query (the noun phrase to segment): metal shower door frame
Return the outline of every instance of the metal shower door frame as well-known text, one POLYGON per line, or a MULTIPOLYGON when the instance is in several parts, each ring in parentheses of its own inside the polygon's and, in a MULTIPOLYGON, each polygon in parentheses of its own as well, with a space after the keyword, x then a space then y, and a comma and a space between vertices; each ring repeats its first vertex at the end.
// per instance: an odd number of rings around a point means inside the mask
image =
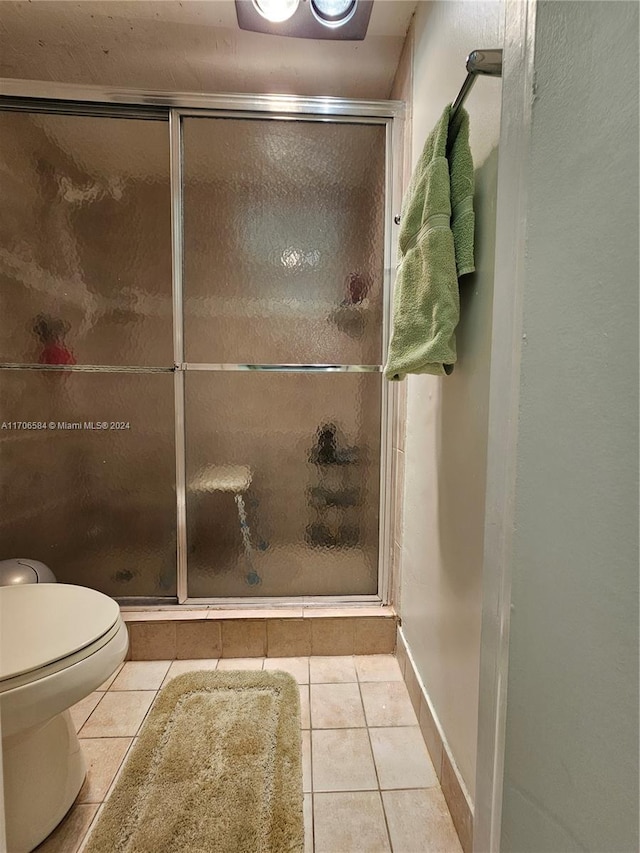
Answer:
MULTIPOLYGON (((154 369, 174 372, 174 413, 177 543, 177 604, 240 607, 267 607, 286 604, 385 604, 389 602, 391 565, 393 543, 392 526, 396 499, 391 482, 394 420, 397 397, 395 385, 383 381, 380 428, 379 538, 377 595, 192 598, 188 597, 186 498, 185 373, 192 369, 245 370, 249 365, 189 365, 184 361, 183 290, 183 189, 182 118, 186 116, 383 125, 386 129, 385 174, 383 310, 382 353, 386 353, 390 331, 392 278, 396 260, 393 213, 400 205, 401 138, 404 113, 403 102, 278 95, 211 95, 195 93, 170 93, 144 90, 111 88, 0 78, 0 109, 92 114, 101 108, 114 117, 164 113, 168 119, 170 155, 173 339, 174 367, 154 369)), ((292 372, 382 372, 382 365, 283 365, 261 365, 265 369, 292 372)), ((144 605, 166 605, 168 600, 149 597, 144 605)), ((118 372, 139 372, 141 368, 120 366, 118 372)), ((31 365, 10 365, 20 369, 31 365)), ((97 368, 78 366, 76 370, 97 368)), ((105 366, 96 370, 114 370, 105 366)))

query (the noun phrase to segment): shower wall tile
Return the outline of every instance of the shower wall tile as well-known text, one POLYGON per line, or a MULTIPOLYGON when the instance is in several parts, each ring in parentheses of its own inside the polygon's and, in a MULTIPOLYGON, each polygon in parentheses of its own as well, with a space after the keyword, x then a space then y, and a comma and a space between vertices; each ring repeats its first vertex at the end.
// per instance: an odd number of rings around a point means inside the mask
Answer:
POLYGON ((130 651, 132 660, 171 660, 176 658, 176 622, 155 622, 153 623, 129 623, 130 651))
POLYGON ((311 654, 311 625, 309 621, 302 619, 271 619, 267 621, 267 657, 287 657, 306 656, 311 654))
POLYGON ((222 631, 222 657, 226 658, 239 657, 261 657, 266 655, 266 622, 262 620, 221 621, 222 631))
POLYGON ((353 618, 316 619, 311 622, 312 655, 350 655, 354 653, 355 643, 355 636, 357 619, 353 618))
POLYGON ((179 622, 176 626, 176 659, 184 659, 216 658, 221 655, 222 647, 221 627, 219 622, 204 620, 197 622, 179 622))

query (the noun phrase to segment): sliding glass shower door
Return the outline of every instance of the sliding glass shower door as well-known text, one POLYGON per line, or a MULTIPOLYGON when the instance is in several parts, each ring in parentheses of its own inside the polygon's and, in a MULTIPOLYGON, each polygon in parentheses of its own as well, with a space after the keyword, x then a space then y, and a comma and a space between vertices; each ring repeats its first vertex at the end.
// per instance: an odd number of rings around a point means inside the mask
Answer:
POLYGON ((378 581, 383 274, 386 125, 339 122, 183 116, 183 240, 187 573, 188 598, 376 594, 378 581))
POLYGON ((25 556, 48 563, 60 581, 90 586, 125 601, 172 602, 199 599, 376 596, 379 592, 381 493, 385 460, 381 369, 385 320, 385 220, 388 216, 388 116, 292 114, 54 102, 4 104, 0 103, 0 559, 25 556))
POLYGON ((1 559, 19 557, 38 559, 51 566, 59 581, 90 586, 117 597, 160 597, 176 595, 176 536, 169 141, 167 116, 106 115, 85 106, 82 114, 0 111, 0 527, 1 559))

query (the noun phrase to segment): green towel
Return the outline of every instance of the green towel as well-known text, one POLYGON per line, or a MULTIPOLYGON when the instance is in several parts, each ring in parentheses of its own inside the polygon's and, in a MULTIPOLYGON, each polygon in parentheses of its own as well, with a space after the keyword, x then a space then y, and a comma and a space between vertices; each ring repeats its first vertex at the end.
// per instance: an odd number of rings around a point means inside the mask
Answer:
POLYGON ((388 380, 402 380, 407 373, 440 375, 451 372, 456 359, 455 331, 459 318, 458 277, 475 270, 473 251, 474 227, 473 197, 474 185, 473 164, 469 144, 469 118, 465 110, 451 125, 451 106, 447 106, 436 126, 428 138, 411 180, 402 208, 399 242, 399 259, 394 295, 393 327, 385 373, 388 380))

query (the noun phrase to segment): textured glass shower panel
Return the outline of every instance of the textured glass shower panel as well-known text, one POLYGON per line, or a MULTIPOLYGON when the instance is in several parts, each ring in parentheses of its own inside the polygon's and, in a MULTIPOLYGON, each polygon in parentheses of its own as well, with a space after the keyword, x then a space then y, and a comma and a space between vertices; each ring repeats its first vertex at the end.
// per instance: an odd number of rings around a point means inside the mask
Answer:
POLYGON ((190 597, 217 597, 376 594, 377 588, 380 460, 381 375, 372 373, 325 373, 213 372, 195 371, 186 374, 186 438, 188 557, 188 593, 190 597))
POLYGON ((172 374, 151 375, 4 369, 0 373, 0 523, 3 557, 24 557, 40 559, 52 568, 59 581, 88 586, 113 596, 176 596, 175 478, 172 374))
POLYGON ((381 360, 385 171, 385 125, 247 119, 183 118, 185 344, 187 362, 216 363, 303 363, 378 364, 381 360))
POLYGON ((117 365, 172 365, 171 239, 168 123, 160 121, 91 116, 10 112, 0 113, 0 361, 15 363, 67 363, 117 365))

